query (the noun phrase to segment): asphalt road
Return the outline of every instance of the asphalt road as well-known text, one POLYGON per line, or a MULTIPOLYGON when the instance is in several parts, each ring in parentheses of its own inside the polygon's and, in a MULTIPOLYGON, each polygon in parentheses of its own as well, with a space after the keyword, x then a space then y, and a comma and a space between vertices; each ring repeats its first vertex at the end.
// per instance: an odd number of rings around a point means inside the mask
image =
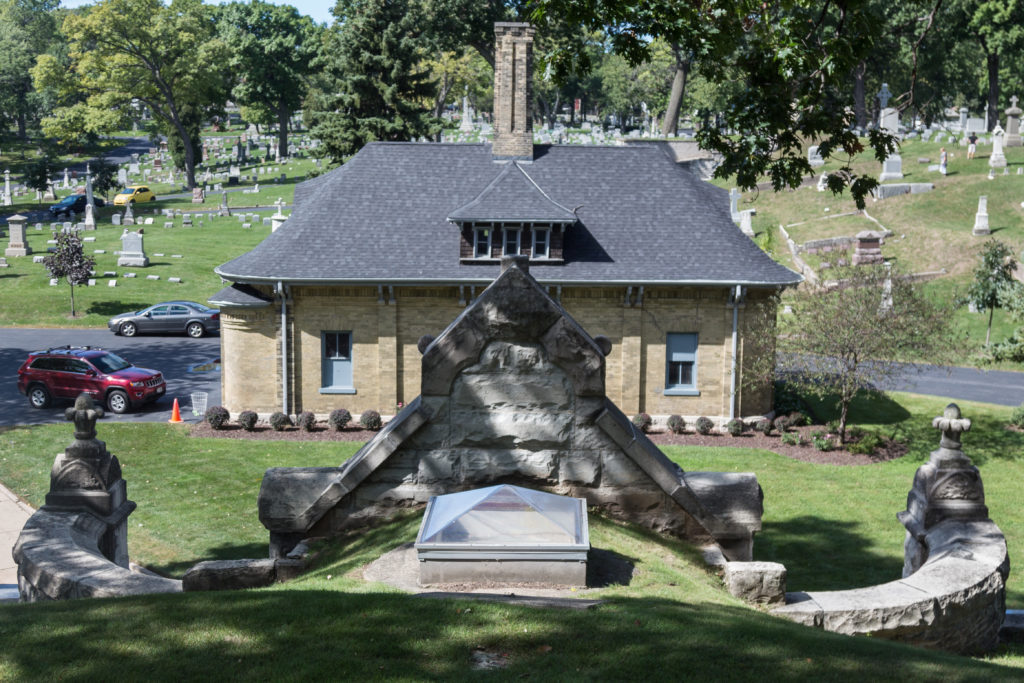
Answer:
POLYGON ((208 392, 207 406, 220 404, 220 370, 192 371, 193 366, 201 365, 220 357, 220 339, 217 335, 194 339, 184 336, 162 336, 142 335, 132 338, 117 336, 105 329, 0 329, 0 426, 62 422, 65 408, 72 404, 67 401, 56 401, 49 409, 31 409, 26 398, 17 390, 17 370, 31 351, 69 344, 75 346, 95 346, 114 352, 135 365, 158 370, 164 374, 167 384, 167 393, 161 399, 142 408, 139 412, 121 415, 108 414, 103 422, 162 422, 170 419, 174 397, 178 398, 182 418, 189 423, 199 420, 191 414, 191 392, 208 392))
POLYGON ((910 372, 897 383, 880 385, 881 389, 888 391, 903 391, 928 395, 948 397, 955 400, 966 400, 1010 406, 1018 406, 1024 404, 1024 372, 988 371, 959 367, 945 368, 923 365, 916 366, 918 373, 910 372))

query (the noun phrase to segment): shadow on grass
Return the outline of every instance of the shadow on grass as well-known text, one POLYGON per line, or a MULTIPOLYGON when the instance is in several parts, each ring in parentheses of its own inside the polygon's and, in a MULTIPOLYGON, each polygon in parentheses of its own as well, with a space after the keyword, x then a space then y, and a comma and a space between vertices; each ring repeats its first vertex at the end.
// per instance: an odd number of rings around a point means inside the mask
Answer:
POLYGON ((477 680, 481 672, 471 670, 474 651, 492 652, 504 667, 489 676, 546 680, 629 680, 676 671, 700 680, 995 680, 1019 670, 991 663, 873 639, 841 636, 798 625, 736 605, 696 604, 656 597, 613 598, 593 610, 563 610, 452 600, 425 600, 402 594, 279 589, 255 591, 148 596, 127 599, 89 600, 6 606, 0 667, 13 679, 40 680, 58 677, 80 680, 108 679, 112 670, 128 680, 209 680, 216 677, 243 680, 374 680, 477 680))
POLYGON ((161 564, 149 564, 147 568, 161 575, 174 578, 181 578, 186 571, 199 562, 211 560, 260 559, 269 557, 269 541, 265 543, 227 544, 209 549, 207 555, 199 557, 161 564))
POLYGON ((94 314, 104 316, 113 316, 122 313, 140 310, 152 305, 153 302, 145 302, 123 301, 118 300, 114 301, 99 301, 91 303, 85 312, 88 314, 94 314))
POLYGON ((895 558, 881 555, 873 551, 869 537, 856 532, 860 523, 806 515, 783 521, 767 521, 762 532, 756 536, 755 551, 757 560, 779 562, 787 566, 787 589, 791 591, 804 591, 841 590, 885 583, 900 578, 902 570, 902 556, 895 558))

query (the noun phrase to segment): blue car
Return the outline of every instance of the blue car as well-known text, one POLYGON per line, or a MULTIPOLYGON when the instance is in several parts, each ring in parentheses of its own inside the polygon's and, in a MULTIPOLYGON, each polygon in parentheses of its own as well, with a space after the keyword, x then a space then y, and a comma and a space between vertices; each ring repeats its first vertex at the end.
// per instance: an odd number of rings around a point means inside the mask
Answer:
MULTIPOLYGON (((74 194, 66 197, 56 204, 50 206, 48 211, 55 216, 72 212, 80 213, 84 213, 87 200, 86 194, 74 194)), ((105 206, 105 202, 102 198, 94 197, 94 203, 97 208, 105 206)))

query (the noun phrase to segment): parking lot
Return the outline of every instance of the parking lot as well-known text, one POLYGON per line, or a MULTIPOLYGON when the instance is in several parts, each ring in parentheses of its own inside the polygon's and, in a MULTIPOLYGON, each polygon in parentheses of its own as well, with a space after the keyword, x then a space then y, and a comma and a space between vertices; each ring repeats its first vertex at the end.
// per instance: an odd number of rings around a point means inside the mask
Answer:
POLYGON ((163 373, 167 383, 167 394, 157 401, 144 407, 138 412, 121 415, 108 414, 103 421, 130 422, 157 422, 170 420, 174 398, 178 398, 183 420, 191 422, 199 420, 191 414, 191 393, 207 392, 207 405, 218 405, 220 401, 220 370, 201 367, 220 357, 220 337, 215 335, 195 340, 184 335, 170 336, 141 335, 131 339, 117 336, 105 329, 0 329, 0 426, 63 422, 65 408, 71 404, 66 401, 55 401, 51 407, 40 410, 32 408, 17 388, 17 371, 30 352, 63 345, 99 347, 114 352, 138 367, 155 369, 163 373))

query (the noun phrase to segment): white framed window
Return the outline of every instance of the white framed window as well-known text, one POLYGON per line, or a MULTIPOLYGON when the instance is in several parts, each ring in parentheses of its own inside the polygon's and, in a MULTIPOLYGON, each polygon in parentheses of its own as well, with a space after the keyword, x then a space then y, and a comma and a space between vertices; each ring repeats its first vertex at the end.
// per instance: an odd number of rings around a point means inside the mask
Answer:
POLYGON ((322 347, 322 378, 321 393, 335 393, 354 394, 352 363, 352 331, 325 331, 321 333, 322 347))
POLYGON ((502 253, 504 256, 517 255, 520 253, 521 236, 521 228, 513 226, 505 226, 503 229, 503 248, 502 253))
POLYGON ((491 234, 492 230, 489 225, 476 225, 473 230, 473 258, 490 258, 491 254, 491 234))
POLYGON ((532 232, 532 248, 531 252, 532 258, 539 259, 545 259, 550 257, 550 236, 551 232, 550 228, 535 226, 532 232))
POLYGON ((666 374, 665 393, 669 395, 698 395, 697 384, 697 363, 698 335, 694 333, 668 333, 666 340, 666 374))

